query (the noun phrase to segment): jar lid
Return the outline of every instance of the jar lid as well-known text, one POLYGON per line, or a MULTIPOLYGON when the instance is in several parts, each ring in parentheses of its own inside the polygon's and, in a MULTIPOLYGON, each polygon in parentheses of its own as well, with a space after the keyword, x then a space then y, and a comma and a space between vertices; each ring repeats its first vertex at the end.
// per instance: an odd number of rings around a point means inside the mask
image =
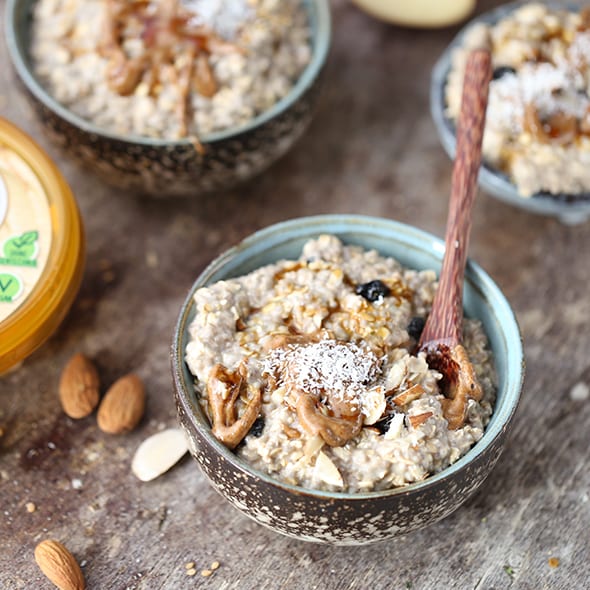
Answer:
POLYGON ((73 195, 65 180, 51 159, 29 136, 4 119, 0 118, 0 374, 16 365, 42 344, 58 327, 72 304, 82 279, 84 255, 84 237, 80 215, 73 195))

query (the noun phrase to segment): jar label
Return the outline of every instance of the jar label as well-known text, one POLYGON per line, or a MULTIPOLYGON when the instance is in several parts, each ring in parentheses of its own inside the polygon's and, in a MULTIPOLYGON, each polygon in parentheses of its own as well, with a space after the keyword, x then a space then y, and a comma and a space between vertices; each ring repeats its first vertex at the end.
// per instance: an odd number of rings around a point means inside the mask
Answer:
POLYGON ((12 273, 0 272, 0 302, 11 303, 13 302, 21 295, 23 288, 22 282, 19 277, 12 273))
POLYGON ((49 205, 44 189, 36 174, 24 160, 16 153, 0 143, 0 323, 16 311, 27 299, 34 290, 47 264, 52 240, 52 229, 49 205))

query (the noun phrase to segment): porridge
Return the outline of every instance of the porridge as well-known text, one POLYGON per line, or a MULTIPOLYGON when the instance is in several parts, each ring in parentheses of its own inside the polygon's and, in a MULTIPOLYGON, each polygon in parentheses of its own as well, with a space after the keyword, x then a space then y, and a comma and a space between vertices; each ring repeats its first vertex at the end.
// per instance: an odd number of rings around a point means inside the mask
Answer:
POLYGON ((118 134, 170 139, 203 135, 244 125, 286 96, 311 58, 311 40, 307 13, 302 0, 40 0, 35 3, 31 50, 35 73, 53 97, 75 113, 106 131, 118 134))
POLYGON ((493 26, 478 23, 468 30, 461 46, 454 51, 446 90, 447 116, 456 122, 460 108, 462 81, 468 51, 477 47, 490 48, 495 69, 490 88, 483 148, 483 155, 488 164, 507 174, 522 196, 528 197, 537 193, 572 194, 590 193, 590 9, 575 12, 559 11, 540 4, 528 4, 516 9, 493 26))
POLYGON ((356 492, 387 489, 419 481, 443 469, 464 455, 481 437, 490 418, 495 397, 495 374, 492 357, 480 322, 468 318, 464 323, 463 341, 481 387, 466 398, 458 420, 449 417, 445 410, 448 400, 440 390, 440 373, 429 368, 423 352, 417 352, 417 343, 437 287, 435 272, 410 270, 372 250, 346 245, 334 236, 323 235, 306 243, 298 261, 279 261, 238 278, 218 282, 195 291, 196 315, 189 329, 191 338, 184 357, 193 375, 201 406, 212 424, 212 433, 253 467, 287 483, 315 489, 356 492))

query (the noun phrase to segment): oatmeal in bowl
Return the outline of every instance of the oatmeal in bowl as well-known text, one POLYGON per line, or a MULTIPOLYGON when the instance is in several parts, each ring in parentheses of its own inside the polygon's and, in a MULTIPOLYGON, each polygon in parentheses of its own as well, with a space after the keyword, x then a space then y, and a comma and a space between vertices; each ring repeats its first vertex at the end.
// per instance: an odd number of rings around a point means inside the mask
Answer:
POLYGON ((6 29, 11 57, 51 134, 80 160, 89 163, 112 183, 157 193, 198 193, 227 187, 254 175, 288 150, 310 121, 318 91, 318 84, 330 41, 330 18, 327 0, 136 0, 9 0, 6 29))
POLYGON ((454 128, 459 112, 463 74, 467 54, 474 48, 483 47, 490 50, 494 67, 494 75, 490 87, 483 147, 484 166, 480 176, 481 185, 492 194, 531 210, 556 215, 567 222, 583 221, 590 213, 590 9, 563 2, 552 2, 548 4, 519 2, 503 6, 476 19, 462 31, 441 58, 433 70, 431 101, 431 110, 444 146, 451 155, 454 150, 454 128))
POLYGON ((441 259, 427 235, 400 224, 355 216, 327 216, 290 221, 261 231, 213 263, 197 281, 181 313, 173 348, 173 367, 180 421, 189 435, 192 452, 215 487, 244 513, 280 532, 315 541, 339 543, 371 542, 423 526, 453 511, 483 480, 495 459, 518 396, 522 367, 518 330, 510 314, 499 324, 496 314, 506 314, 503 297, 492 303, 475 286, 472 265, 468 273, 463 343, 475 370, 479 387, 454 404, 461 407, 453 414, 438 375, 417 350, 417 343, 437 285, 435 270, 441 259), (509 358, 505 346, 515 346, 509 358), (508 342, 500 333, 511 332, 508 342))
POLYGON ((212 423, 214 436, 257 469, 290 484, 307 488, 352 492, 386 489, 421 481, 459 459, 481 437, 491 415, 496 392, 493 359, 479 321, 466 320, 464 338, 483 390, 466 399, 460 422, 450 427, 439 382, 442 376, 427 366, 425 354, 416 352, 419 329, 430 310, 436 286, 436 274, 431 270, 419 272, 402 267, 395 259, 352 245, 345 245, 336 236, 324 234, 305 243, 300 257, 294 261, 281 260, 238 278, 222 281, 195 291, 196 315, 188 330, 191 335, 184 358, 195 378, 201 404, 212 423))

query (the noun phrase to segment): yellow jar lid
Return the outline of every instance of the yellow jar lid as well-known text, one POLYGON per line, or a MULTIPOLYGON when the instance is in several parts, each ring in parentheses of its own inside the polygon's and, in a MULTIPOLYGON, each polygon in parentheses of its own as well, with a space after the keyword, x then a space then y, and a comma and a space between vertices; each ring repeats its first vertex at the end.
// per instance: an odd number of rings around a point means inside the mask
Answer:
POLYGON ((0 374, 15 366, 48 339, 64 318, 74 299, 82 280, 85 247, 82 223, 74 197, 64 178, 50 158, 29 136, 4 119, 0 118, 0 374))

